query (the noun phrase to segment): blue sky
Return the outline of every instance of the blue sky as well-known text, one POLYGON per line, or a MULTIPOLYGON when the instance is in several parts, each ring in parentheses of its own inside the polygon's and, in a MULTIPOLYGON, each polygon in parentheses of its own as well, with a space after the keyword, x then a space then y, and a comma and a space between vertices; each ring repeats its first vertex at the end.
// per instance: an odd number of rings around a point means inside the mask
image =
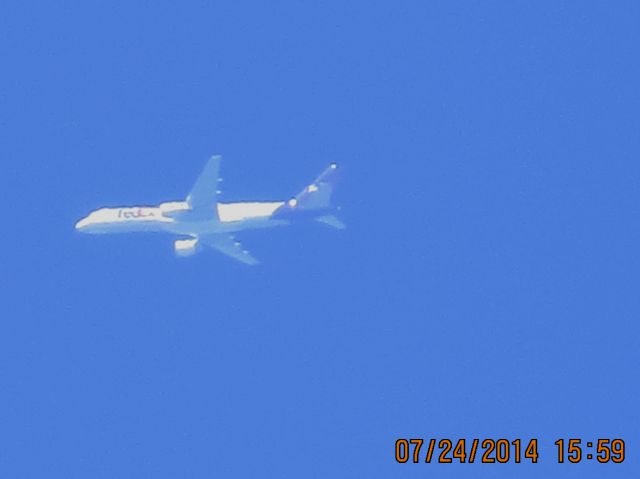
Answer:
POLYGON ((5 2, 0 9, 0 144, 3 233, 0 237, 0 476, 4 478, 221 477, 631 477, 638 474, 639 257, 640 144, 638 55, 640 8, 636 2, 512 2, 191 2, 5 2), (173 257, 172 238, 158 235, 88 237, 74 233, 73 224, 93 208, 183 199, 209 155, 222 153, 225 200, 289 198, 334 160, 346 173, 337 197, 348 229, 340 233, 318 225, 244 234, 241 240, 264 264, 250 269, 211 251, 187 260, 173 257), (467 465, 395 464, 392 450, 398 437, 539 438, 540 465, 467 465), (556 464, 553 442, 560 438, 625 438, 629 457, 623 465, 556 464))

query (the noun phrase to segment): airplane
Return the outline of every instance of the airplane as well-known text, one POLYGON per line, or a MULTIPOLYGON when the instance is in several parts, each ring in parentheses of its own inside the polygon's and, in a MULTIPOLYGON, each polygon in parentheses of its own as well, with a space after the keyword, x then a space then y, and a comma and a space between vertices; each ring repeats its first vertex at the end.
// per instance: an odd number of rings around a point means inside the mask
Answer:
POLYGON ((310 184, 299 193, 287 201, 273 201, 222 203, 218 201, 220 193, 219 184, 223 181, 219 176, 221 156, 215 155, 209 159, 185 201, 173 201, 161 203, 157 206, 143 206, 103 208, 94 211, 76 223, 75 228, 79 232, 96 234, 138 232, 165 232, 188 237, 174 241, 175 254, 182 257, 193 255, 204 247, 211 247, 226 255, 247 265, 254 265, 259 263, 236 239, 234 234, 242 230, 262 229, 286 225, 297 219, 310 218, 336 229, 345 229, 345 224, 334 215, 337 208, 331 207, 331 200, 338 174, 337 164, 332 163, 310 184))

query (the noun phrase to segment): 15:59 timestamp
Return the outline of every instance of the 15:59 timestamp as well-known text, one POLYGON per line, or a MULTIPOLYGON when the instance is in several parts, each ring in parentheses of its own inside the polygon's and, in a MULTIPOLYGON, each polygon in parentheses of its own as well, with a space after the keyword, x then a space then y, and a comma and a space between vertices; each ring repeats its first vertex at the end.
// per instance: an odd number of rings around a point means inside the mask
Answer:
POLYGON ((566 460, 572 463, 578 463, 584 460, 592 460, 595 458, 598 462, 603 463, 613 462, 614 463, 622 463, 625 458, 625 444, 623 439, 598 439, 594 442, 588 441, 584 443, 581 439, 573 438, 571 439, 559 439, 553 443, 557 446, 558 456, 558 462, 562 464, 566 460))

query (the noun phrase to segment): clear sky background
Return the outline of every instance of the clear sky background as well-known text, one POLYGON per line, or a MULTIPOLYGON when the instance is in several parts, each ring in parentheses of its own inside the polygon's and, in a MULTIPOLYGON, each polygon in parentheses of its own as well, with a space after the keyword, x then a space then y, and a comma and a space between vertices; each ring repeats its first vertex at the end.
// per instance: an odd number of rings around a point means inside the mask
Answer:
POLYGON ((639 403, 640 131, 639 2, 504 1, 500 2, 3 2, 0 8, 0 136, 2 227, 0 254, 0 478, 154 478, 637 477, 640 470, 639 403), (174 257, 171 237, 159 235, 86 236, 75 233, 74 223, 94 208, 184 199, 208 156, 223 154, 224 200, 290 198, 334 160, 345 170, 337 197, 347 229, 344 233, 314 224, 240 236, 262 265, 251 269, 210 250, 188 260, 174 257), (393 443, 400 437, 540 439, 539 465, 460 465, 396 464, 393 443), (559 438, 626 438, 629 458, 623 465, 557 464, 553 442, 559 438))

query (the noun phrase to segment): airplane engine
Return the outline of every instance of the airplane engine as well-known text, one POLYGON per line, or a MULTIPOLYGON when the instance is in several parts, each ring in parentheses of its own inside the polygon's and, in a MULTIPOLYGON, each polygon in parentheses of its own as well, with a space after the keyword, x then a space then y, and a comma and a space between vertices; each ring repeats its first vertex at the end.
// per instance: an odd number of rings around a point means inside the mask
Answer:
POLYGON ((198 238, 193 239, 177 240, 174 244, 175 252, 177 255, 183 257, 190 256, 196 253, 198 245, 198 238))

